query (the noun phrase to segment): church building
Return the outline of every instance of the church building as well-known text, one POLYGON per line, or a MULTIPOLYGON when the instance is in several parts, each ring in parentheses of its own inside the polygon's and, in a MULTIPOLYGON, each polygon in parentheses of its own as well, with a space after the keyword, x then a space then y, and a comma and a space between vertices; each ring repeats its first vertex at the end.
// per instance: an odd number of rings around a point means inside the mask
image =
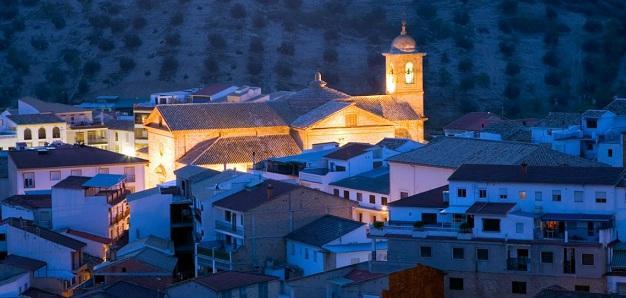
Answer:
POLYGON ((218 170, 231 169, 246 171, 256 162, 269 158, 296 154, 319 143, 337 142, 341 145, 350 142, 376 143, 385 138, 408 138, 420 142, 424 141, 424 123, 427 119, 424 112, 423 95, 423 53, 417 52, 415 40, 407 34, 405 22, 400 35, 393 40, 389 51, 383 54, 386 60, 386 95, 352 96, 327 86, 319 72, 306 88, 281 97, 262 102, 179 104, 157 105, 144 122, 148 132, 148 151, 150 163, 148 173, 148 186, 174 179, 173 171, 185 165, 191 164, 218 170))

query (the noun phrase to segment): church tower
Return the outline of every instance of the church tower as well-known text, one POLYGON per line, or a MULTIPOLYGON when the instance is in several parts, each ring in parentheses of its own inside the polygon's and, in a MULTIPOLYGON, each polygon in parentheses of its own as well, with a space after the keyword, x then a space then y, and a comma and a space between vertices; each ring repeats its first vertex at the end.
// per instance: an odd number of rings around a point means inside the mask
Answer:
POLYGON ((416 42, 412 37, 407 34, 406 26, 406 22, 403 21, 400 35, 392 41, 390 50, 384 54, 386 62, 386 93, 392 95, 398 100, 408 102, 420 116, 424 116, 424 109, 423 100, 424 96, 423 81, 423 59, 425 53, 416 52, 416 42))

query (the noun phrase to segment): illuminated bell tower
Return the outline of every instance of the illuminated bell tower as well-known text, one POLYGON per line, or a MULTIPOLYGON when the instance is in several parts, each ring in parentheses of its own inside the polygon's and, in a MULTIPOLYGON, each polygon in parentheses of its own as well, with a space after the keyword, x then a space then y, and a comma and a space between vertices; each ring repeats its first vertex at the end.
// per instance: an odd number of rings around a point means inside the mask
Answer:
POLYGON ((423 82, 423 59, 425 53, 416 52, 416 43, 414 39, 407 34, 406 26, 406 22, 403 21, 400 35, 393 40, 389 52, 383 53, 386 61, 386 93, 392 95, 399 100, 408 102, 420 116, 424 116, 424 110, 423 99, 424 95, 423 82))

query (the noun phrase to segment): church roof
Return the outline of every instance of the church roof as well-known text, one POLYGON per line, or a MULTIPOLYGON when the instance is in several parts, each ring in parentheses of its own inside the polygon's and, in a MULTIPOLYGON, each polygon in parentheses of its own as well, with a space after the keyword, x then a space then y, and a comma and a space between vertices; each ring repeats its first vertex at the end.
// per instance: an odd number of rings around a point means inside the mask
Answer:
POLYGON ((358 107, 392 121, 403 120, 419 120, 421 118, 407 102, 402 102, 389 95, 375 95, 371 96, 353 96, 345 100, 354 102, 358 107))
POLYGON ((304 128, 308 127, 329 116, 351 105, 352 104, 348 102, 338 101, 330 101, 323 104, 313 109, 307 113, 296 118, 290 125, 297 128, 304 128))
POLYGON ((302 151, 290 135, 272 135, 268 136, 251 136, 218 138, 212 139, 201 142, 188 151, 185 155, 178 159, 178 162, 185 164, 202 165, 238 163, 245 163, 255 161, 259 161, 274 157, 278 157, 298 154, 302 151))

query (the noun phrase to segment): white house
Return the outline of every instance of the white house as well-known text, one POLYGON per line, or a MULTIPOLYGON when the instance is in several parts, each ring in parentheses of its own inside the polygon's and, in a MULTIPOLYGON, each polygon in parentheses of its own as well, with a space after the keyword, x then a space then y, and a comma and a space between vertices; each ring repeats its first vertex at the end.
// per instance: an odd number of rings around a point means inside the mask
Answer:
POLYGON ((355 201, 360 205, 354 211, 353 219, 365 223, 383 222, 388 220, 387 207, 389 200, 389 168, 385 166, 331 183, 329 187, 334 195, 355 201))
POLYGON ((165 239, 171 239, 170 230, 170 205, 173 201, 173 195, 165 191, 161 192, 161 187, 156 187, 130 194, 127 198, 129 207, 132 212, 130 217, 129 232, 129 238, 131 242, 151 235, 165 239))
POLYGON ((105 261, 109 260, 111 258, 110 251, 110 247, 113 242, 110 238, 96 235, 86 232, 78 230, 70 229, 64 229, 60 231, 64 235, 77 240, 85 243, 86 245, 83 251, 87 254, 91 256, 96 257, 105 261))
POLYGON ((0 297, 18 297, 27 290, 31 285, 31 276, 29 272, 17 267, 12 266, 3 264, 0 264, 0 297))
POLYGON ((67 126, 64 120, 53 114, 47 113, 49 114, 35 114, 13 115, 7 116, 10 128, 16 137, 16 142, 10 147, 15 147, 17 143, 24 143, 28 147, 37 147, 46 146, 55 142, 67 143, 67 126))
POLYGON ((108 150, 129 156, 136 156, 135 138, 134 123, 132 120, 110 120, 104 123, 108 127, 107 134, 108 146, 108 150))
POLYGON ((18 195, 12 196, 1 201, 2 219, 4 220, 8 218, 20 218, 33 221, 36 225, 47 228, 51 228, 52 226, 51 206, 52 206, 50 194, 31 194, 27 195, 18 195))
POLYGON ((76 230, 115 240, 121 237, 128 228, 130 210, 126 201, 126 197, 131 191, 126 188, 125 175, 99 174, 93 177, 69 176, 52 187, 52 210, 53 226, 54 230, 63 229, 69 229, 76 230), (76 220, 80 218, 87 218, 90 220, 76 220))
POLYGON ((33 150, 13 150, 8 152, 8 178, 11 195, 16 194, 25 194, 26 192, 50 190, 56 183, 70 176, 85 176, 92 177, 99 173, 125 175, 127 188, 133 191, 142 191, 145 187, 145 181, 144 174, 147 161, 142 159, 131 157, 121 154, 92 147, 76 145, 59 145, 33 150))
POLYGON ((386 259, 386 243, 378 242, 375 247, 367 237, 368 225, 363 223, 330 215, 326 215, 286 235, 287 264, 300 268, 305 276, 371 260, 373 250, 377 253, 376 259, 382 260, 386 259))

